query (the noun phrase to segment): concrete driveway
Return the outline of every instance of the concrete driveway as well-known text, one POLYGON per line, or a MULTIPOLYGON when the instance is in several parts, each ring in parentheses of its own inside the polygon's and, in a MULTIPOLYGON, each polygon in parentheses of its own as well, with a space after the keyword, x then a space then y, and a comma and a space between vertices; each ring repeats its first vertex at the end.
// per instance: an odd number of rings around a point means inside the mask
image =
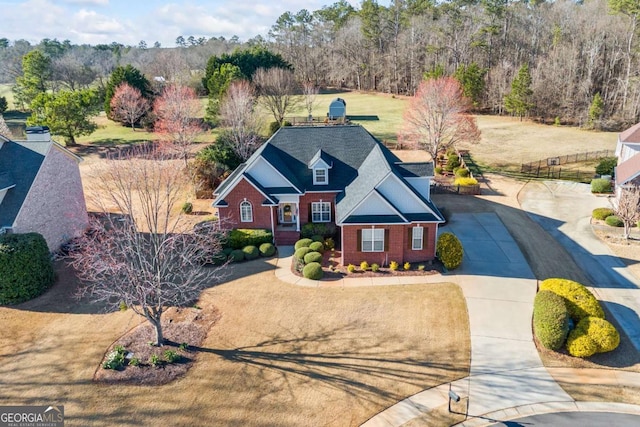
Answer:
POLYGON ((566 248, 568 252, 590 279, 593 291, 614 316, 636 349, 640 352, 640 280, 628 271, 624 263, 609 250, 593 233, 590 223, 591 212, 595 208, 609 206, 608 200, 590 194, 590 185, 561 181, 533 181, 526 184, 520 192, 518 199, 522 208, 551 235, 566 248))

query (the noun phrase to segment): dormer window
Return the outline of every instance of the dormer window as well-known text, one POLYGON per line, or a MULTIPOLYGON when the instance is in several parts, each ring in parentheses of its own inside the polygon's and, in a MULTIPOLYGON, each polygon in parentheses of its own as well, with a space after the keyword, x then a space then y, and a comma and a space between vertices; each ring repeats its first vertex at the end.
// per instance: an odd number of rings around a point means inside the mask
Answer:
POLYGON ((326 168, 317 167, 313 169, 313 184, 316 185, 327 185, 328 183, 328 172, 326 168))

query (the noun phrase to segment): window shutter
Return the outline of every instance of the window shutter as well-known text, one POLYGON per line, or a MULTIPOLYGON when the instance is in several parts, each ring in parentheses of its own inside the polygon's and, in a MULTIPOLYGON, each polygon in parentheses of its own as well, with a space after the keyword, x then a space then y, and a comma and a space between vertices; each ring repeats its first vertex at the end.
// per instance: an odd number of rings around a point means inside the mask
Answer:
POLYGON ((308 206, 308 221, 309 223, 313 222, 312 211, 312 203, 309 203, 308 206))
POLYGON ((357 243, 356 248, 358 252, 361 252, 362 250, 362 230, 358 229, 357 232, 357 243))
POLYGON ((407 242, 408 240, 408 249, 410 249, 410 251, 413 247, 413 242, 412 244, 413 238, 413 230, 412 226, 407 228, 408 232, 408 237, 407 242))
POLYGON ((388 251, 389 249, 389 229, 385 229, 384 232, 384 251, 388 251))

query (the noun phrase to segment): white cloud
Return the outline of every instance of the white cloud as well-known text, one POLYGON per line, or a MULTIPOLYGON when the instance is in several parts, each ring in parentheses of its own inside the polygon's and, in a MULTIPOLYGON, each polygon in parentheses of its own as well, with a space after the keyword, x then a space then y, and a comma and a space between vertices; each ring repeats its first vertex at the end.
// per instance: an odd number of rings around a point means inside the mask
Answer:
POLYGON ((109 4, 109 0, 65 0, 65 3, 74 4, 95 5, 107 5, 109 4))

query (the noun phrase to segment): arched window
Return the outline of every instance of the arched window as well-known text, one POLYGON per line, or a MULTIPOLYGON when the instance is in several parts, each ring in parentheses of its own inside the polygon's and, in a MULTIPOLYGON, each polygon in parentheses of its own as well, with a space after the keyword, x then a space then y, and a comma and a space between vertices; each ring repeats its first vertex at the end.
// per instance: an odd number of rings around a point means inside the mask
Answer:
POLYGON ((251 203, 246 200, 244 200, 244 201, 240 203, 240 218, 241 222, 253 222, 253 214, 252 207, 251 203))

